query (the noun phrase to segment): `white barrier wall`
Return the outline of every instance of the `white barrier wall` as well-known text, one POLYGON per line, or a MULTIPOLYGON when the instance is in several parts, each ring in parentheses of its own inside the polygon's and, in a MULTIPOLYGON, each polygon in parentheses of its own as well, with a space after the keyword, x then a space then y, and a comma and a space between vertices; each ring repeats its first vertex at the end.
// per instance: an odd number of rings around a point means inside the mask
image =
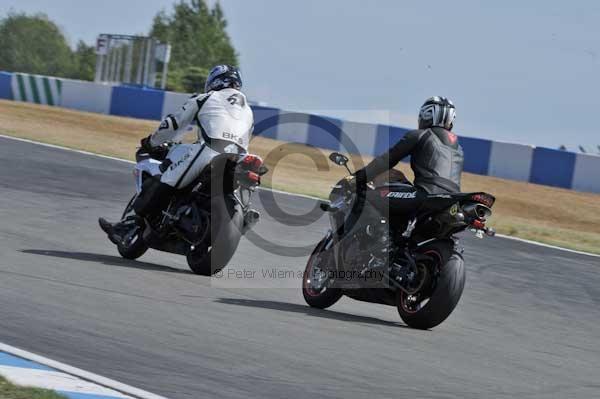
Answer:
POLYGON ((508 179, 522 181, 529 181, 532 162, 533 160, 533 147, 524 145, 499 142, 492 142, 488 175, 508 179))
POLYGON ((378 125, 361 123, 355 122, 343 121, 341 129, 343 133, 341 140, 341 147, 347 151, 352 152, 353 147, 359 149, 361 153, 370 155, 375 153, 375 148, 378 125))
POLYGON ((577 154, 575 164, 572 185, 572 189, 579 191, 583 191, 600 193, 600 156, 584 154, 577 154))
POLYGON ((163 118, 168 115, 177 112, 183 105, 191 96, 191 94, 180 93, 172 92, 165 92, 165 96, 162 111, 162 116, 163 118))
POLYGON ((99 84, 91 82, 63 79, 62 99, 60 105, 67 108, 96 113, 109 114, 110 112, 112 92, 112 86, 99 84))
POLYGON ((293 114, 293 121, 288 121, 291 123, 280 123, 276 132, 275 138, 282 141, 298 143, 307 143, 308 141, 309 114, 301 113, 293 114))

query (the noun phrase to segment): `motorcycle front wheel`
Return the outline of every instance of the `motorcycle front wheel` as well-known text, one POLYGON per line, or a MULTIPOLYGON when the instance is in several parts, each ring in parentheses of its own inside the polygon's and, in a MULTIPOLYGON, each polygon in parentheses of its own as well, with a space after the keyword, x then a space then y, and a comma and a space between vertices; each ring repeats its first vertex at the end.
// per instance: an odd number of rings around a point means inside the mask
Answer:
POLYGON ((325 266, 327 262, 333 261, 325 250, 327 244, 330 237, 326 237, 317 245, 308 261, 303 277, 302 290, 303 296, 307 304, 312 307, 323 309, 330 307, 338 301, 343 295, 342 290, 338 288, 333 288, 329 286, 330 282, 328 278, 325 266))
MULTIPOLYGON (((119 253, 123 258, 133 260, 137 259, 143 255, 144 255, 148 248, 142 237, 143 230, 143 226, 137 226, 135 231, 131 237, 130 236, 127 243, 121 243, 117 244, 117 249, 119 253)), ((133 203, 138 195, 136 194, 131 198, 124 211, 121 220, 125 220, 127 218, 136 216, 133 209, 133 203)))

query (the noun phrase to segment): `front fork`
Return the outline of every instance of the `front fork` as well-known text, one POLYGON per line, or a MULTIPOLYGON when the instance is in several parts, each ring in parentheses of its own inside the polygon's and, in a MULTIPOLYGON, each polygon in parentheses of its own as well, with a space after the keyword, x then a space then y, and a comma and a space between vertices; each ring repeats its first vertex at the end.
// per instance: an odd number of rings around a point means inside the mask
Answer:
POLYGON ((233 196, 235 200, 240 206, 242 210, 243 214, 243 221, 242 234, 244 234, 255 226, 259 222, 260 218, 260 214, 257 210, 250 208, 250 198, 255 189, 240 186, 237 190, 234 191, 233 196))

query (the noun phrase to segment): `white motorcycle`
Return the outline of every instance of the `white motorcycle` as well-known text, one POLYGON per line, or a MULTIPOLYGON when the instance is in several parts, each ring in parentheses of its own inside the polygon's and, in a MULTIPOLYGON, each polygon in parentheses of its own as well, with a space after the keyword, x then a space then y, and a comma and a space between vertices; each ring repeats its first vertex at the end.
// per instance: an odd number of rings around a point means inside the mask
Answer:
POLYGON ((168 207, 151 223, 136 216, 132 205, 141 191, 144 180, 152 176, 160 175, 167 154, 181 151, 188 152, 190 144, 166 144, 162 154, 136 154, 137 162, 134 171, 137 192, 129 202, 122 216, 122 224, 128 231, 116 245, 121 256, 127 259, 136 259, 143 255, 149 248, 186 256, 189 267, 196 274, 208 276, 213 275, 223 269, 232 257, 236 250, 242 235, 258 222, 260 213, 250 208, 251 193, 260 185, 261 178, 268 170, 259 156, 246 153, 223 153, 214 157, 192 184, 183 189, 176 191, 170 200, 168 207))

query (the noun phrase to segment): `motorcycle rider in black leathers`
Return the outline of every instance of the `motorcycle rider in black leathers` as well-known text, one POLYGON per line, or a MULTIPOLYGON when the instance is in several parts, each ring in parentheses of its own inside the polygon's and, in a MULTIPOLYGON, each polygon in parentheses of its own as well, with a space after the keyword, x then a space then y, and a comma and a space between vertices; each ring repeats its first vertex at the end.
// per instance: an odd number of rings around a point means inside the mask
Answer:
MULTIPOLYGON (((371 238, 369 246, 372 258, 368 265, 375 267, 387 264, 386 255, 376 255, 382 252, 376 248, 386 248, 389 237, 389 231, 377 231, 378 222, 387 211, 378 191, 368 189, 368 182, 381 180, 385 171, 390 174, 383 179, 385 181, 393 180, 391 170, 403 159, 410 155, 411 167, 415 176, 413 186, 402 176, 402 184, 394 189, 404 191, 401 197, 396 197, 395 210, 401 209, 406 229, 403 236, 409 239, 419 210, 428 194, 439 194, 460 192, 461 176, 463 170, 464 154, 457 137, 452 131, 455 115, 455 108, 452 102, 446 98, 437 96, 427 99, 420 109, 418 120, 418 129, 409 132, 387 152, 375 158, 368 165, 354 173, 357 194, 351 214, 343 228, 354 232, 365 231, 371 238)), ((394 269, 391 274, 395 275, 394 269)), ((353 233, 346 236, 351 237, 353 233)))
POLYGON ((358 190, 364 188, 367 182, 372 180, 382 173, 390 170, 407 156, 411 156, 411 167, 415 175, 414 184, 416 188, 424 191, 429 194, 437 194, 460 191, 461 177, 463 169, 464 158, 462 148, 459 144, 457 136, 451 132, 455 117, 455 107, 451 101, 443 97, 435 97, 428 98, 421 108, 418 119, 418 129, 409 132, 387 152, 377 157, 365 167, 355 173, 358 190))

